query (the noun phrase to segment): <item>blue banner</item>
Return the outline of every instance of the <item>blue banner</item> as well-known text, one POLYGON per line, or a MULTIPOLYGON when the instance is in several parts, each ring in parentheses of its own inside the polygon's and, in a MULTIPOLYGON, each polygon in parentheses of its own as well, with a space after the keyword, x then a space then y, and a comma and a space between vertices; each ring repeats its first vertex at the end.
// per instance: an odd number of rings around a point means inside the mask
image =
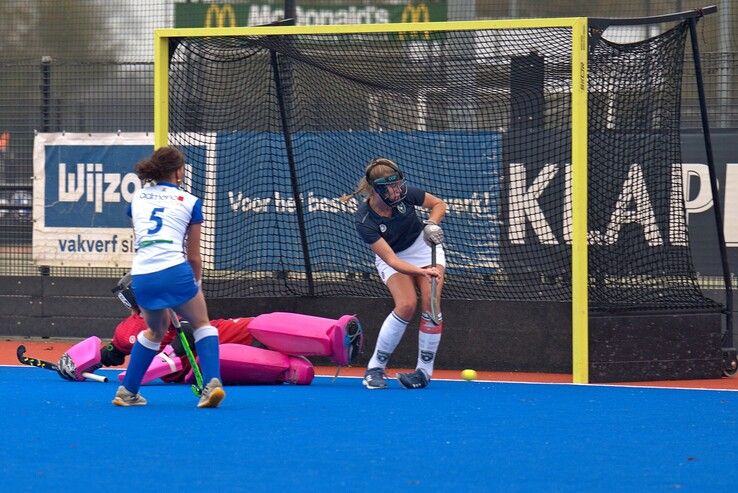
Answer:
POLYGON ((125 213, 132 196, 141 185, 139 179, 132 169, 136 163, 151 154, 153 148, 149 145, 45 145, 45 227, 125 228, 130 226, 130 220, 125 213))
POLYGON ((215 268, 242 271, 306 271, 304 247, 314 272, 359 272, 373 269, 373 254, 357 235, 354 224, 357 199, 344 203, 338 197, 354 190, 367 162, 378 156, 386 156, 401 164, 410 184, 442 197, 450 207, 443 225, 447 232, 448 246, 454 253, 458 268, 474 266, 477 272, 495 270, 498 259, 499 230, 497 218, 500 209, 501 135, 496 132, 301 132, 291 135, 297 186, 302 197, 300 205, 307 232, 307 245, 303 245, 298 222, 298 212, 283 135, 279 133, 230 133, 219 135, 217 140, 216 197, 215 268), (437 162, 444 155, 433 174, 427 174, 428 164, 437 162))

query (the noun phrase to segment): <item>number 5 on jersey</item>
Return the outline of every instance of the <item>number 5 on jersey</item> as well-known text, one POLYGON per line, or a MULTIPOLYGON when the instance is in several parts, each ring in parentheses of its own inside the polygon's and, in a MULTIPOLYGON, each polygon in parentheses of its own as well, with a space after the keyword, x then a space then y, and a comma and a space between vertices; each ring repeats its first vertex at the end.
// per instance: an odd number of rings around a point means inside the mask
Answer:
POLYGON ((162 207, 158 207, 153 209, 151 215, 149 219, 154 222, 154 226, 146 231, 149 234, 154 234, 158 232, 162 228, 163 224, 163 220, 161 216, 166 208, 162 207))

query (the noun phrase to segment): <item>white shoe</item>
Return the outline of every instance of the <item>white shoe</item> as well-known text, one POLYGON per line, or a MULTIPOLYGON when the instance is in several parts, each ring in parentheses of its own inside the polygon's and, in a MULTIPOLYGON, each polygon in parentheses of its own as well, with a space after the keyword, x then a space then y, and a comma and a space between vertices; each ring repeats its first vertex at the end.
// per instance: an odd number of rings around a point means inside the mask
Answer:
POLYGON ((117 390, 116 394, 112 402, 115 405, 124 407, 135 406, 145 406, 147 403, 147 401, 141 394, 137 393, 135 394, 129 391, 122 385, 120 385, 117 390))
POLYGON ((210 381, 204 388, 197 406, 199 408, 213 408, 217 407, 226 395, 220 380, 214 377, 210 381))

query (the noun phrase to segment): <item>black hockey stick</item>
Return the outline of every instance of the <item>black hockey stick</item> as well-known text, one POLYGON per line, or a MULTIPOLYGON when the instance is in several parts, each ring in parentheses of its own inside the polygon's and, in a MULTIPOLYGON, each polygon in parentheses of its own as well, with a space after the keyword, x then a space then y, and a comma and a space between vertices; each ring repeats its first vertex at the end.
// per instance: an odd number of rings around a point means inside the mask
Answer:
MULTIPOLYGON (((21 345, 17 349, 17 357, 20 363, 27 365, 49 370, 59 372, 57 364, 50 362, 25 356, 26 349, 25 346, 21 345)), ((109 381, 107 377, 83 371, 82 376, 87 379, 105 383, 109 381)))

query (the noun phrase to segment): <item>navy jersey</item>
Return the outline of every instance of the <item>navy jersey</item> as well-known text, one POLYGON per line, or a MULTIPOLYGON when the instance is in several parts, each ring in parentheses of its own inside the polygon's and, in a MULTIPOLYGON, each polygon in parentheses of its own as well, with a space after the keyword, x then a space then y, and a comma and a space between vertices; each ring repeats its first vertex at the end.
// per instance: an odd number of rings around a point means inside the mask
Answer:
POLYGON ((425 191, 408 185, 406 197, 398 204, 392 208, 392 216, 388 218, 381 216, 372 210, 367 201, 360 203, 355 218, 356 229, 365 243, 372 244, 383 237, 395 252, 400 252, 411 246, 423 229, 423 224, 416 214, 415 206, 419 206, 423 204, 425 197, 425 191))

